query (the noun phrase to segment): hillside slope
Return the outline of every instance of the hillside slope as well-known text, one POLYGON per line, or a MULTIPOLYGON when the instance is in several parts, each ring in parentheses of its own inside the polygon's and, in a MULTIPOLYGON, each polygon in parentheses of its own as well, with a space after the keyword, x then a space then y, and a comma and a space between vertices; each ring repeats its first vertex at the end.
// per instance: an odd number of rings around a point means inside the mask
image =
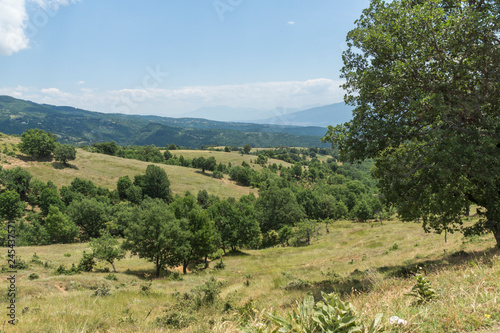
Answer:
MULTIPOLYGON (((135 175, 143 174, 150 163, 101 154, 88 152, 77 148, 77 159, 70 162, 71 167, 63 167, 61 163, 52 160, 42 161, 34 161, 23 155, 11 156, 0 154, 3 161, 2 166, 7 169, 19 166, 28 171, 35 177, 45 182, 52 181, 58 188, 69 185, 75 177, 93 181, 96 185, 105 187, 111 190, 116 189, 116 183, 119 177, 128 175, 132 180, 135 175)), ((187 190, 196 195, 198 191, 205 189, 210 194, 214 194, 223 198, 234 197, 238 198, 249 193, 257 193, 255 189, 238 185, 234 182, 227 179, 216 179, 207 174, 203 174, 196 169, 160 164, 155 164, 165 169, 170 181, 172 191, 176 194, 183 195, 187 190)), ((7 144, 18 144, 19 138, 3 137, 0 141, 0 148, 7 144)), ((226 153, 236 155, 236 153, 226 153)))
POLYGON ((79 144, 91 144, 95 142, 114 141, 121 145, 137 145, 154 144, 159 147, 172 143, 182 146, 198 148, 204 145, 223 145, 242 146, 248 143, 255 147, 265 147, 285 145, 290 146, 302 146, 306 147, 327 146, 321 143, 320 139, 326 132, 325 128, 313 127, 279 126, 211 121, 203 119, 179 118, 98 113, 74 108, 39 104, 6 96, 0 96, 0 132, 19 135, 31 128, 37 128, 52 132, 58 136, 60 142, 79 144))

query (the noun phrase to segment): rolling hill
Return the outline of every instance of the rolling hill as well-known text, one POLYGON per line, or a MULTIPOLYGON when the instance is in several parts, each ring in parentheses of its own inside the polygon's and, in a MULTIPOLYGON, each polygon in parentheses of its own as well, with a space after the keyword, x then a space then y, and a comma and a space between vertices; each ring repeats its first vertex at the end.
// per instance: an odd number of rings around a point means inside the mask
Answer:
POLYGON ((57 134, 59 142, 77 144, 92 144, 96 142, 114 141, 121 145, 150 145, 163 146, 172 143, 182 146, 197 148, 203 145, 232 146, 242 146, 247 143, 254 147, 287 146, 296 146, 311 147, 328 145, 320 143, 320 139, 325 133, 327 129, 320 127, 309 127, 223 122, 192 118, 175 118, 118 114, 108 114, 88 111, 66 106, 56 106, 44 104, 39 104, 6 96, 0 96, 0 132, 19 135, 31 128, 38 128, 57 134))

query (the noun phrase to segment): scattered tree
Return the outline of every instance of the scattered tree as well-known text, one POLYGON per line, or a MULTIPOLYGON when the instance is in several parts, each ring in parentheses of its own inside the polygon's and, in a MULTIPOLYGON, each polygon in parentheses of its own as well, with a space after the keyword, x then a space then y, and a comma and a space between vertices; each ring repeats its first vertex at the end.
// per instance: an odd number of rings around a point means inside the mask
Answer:
POLYGON ((56 160, 57 161, 61 162, 66 165, 68 161, 77 159, 76 158, 76 150, 73 146, 66 144, 57 144, 54 150, 54 156, 56 160))
POLYGON ((36 156, 41 158, 50 156, 54 150, 57 138, 54 134, 38 129, 30 129, 22 134, 21 139, 21 143, 19 144, 19 148, 22 152, 31 156, 33 160, 36 156))
POLYGON ((99 260, 105 261, 109 263, 112 267, 114 272, 116 272, 116 269, 114 265, 115 260, 119 260, 123 259, 125 255, 125 251, 120 247, 117 239, 113 237, 110 233, 104 232, 99 238, 95 238, 90 240, 90 246, 93 252, 93 257, 99 260))

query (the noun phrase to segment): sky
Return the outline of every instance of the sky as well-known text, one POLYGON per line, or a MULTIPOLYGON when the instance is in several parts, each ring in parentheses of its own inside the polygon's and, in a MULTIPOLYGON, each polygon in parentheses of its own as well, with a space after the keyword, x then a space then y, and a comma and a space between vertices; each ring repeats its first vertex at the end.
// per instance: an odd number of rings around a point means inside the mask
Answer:
POLYGON ((354 28, 354 22, 369 4, 369 0, 181 0, 0 0, 0 94, 47 104, 67 105, 94 111, 171 116, 185 115, 197 109, 224 106, 249 110, 299 109, 342 102, 344 93, 340 86, 341 53, 346 49, 345 37, 348 31, 354 28))

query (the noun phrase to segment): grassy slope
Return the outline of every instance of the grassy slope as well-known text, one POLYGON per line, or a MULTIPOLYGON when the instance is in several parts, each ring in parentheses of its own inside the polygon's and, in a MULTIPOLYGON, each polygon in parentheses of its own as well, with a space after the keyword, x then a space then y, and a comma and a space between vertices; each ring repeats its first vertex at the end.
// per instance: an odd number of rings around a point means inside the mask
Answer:
MULTIPOLYGON (((368 224, 341 221, 332 225, 328 234, 324 232, 311 246, 300 248, 277 248, 244 251, 247 255, 225 257, 227 268, 222 271, 207 270, 197 274, 190 273, 181 281, 169 281, 166 277, 153 281, 152 295, 140 294, 140 286, 146 284, 144 273, 153 273, 153 265, 136 257, 128 257, 116 264, 118 281, 105 280, 106 273, 86 273, 74 276, 56 276, 53 269, 62 264, 68 267, 79 262, 83 250, 87 249, 88 244, 57 245, 38 247, 20 247, 16 250, 28 263, 35 252, 43 262, 47 261, 53 266, 49 269, 31 262, 29 269, 18 272, 16 285, 18 289, 17 318, 21 321, 14 329, 6 324, 0 328, 9 332, 156 332, 165 331, 153 327, 154 320, 175 302, 173 292, 186 292, 214 276, 227 283, 222 289, 221 299, 231 302, 236 309, 252 299, 257 310, 265 312, 274 310, 280 313, 289 312, 308 291, 319 297, 320 291, 336 291, 356 306, 367 321, 379 312, 384 313, 384 324, 392 314, 406 319, 410 324, 397 332, 469 332, 499 323, 500 263, 498 253, 491 250, 495 243, 491 236, 478 237, 464 242, 459 234, 449 235, 448 242, 444 244, 444 235, 424 234, 419 224, 394 221, 368 224), (395 277, 395 272, 402 271, 418 263, 434 263, 426 272, 441 297, 435 302, 419 306, 412 306, 412 299, 404 296, 415 283, 410 277, 395 277), (299 290, 288 290, 284 288, 293 277, 308 281, 309 286, 299 290), (110 286, 112 295, 107 297, 96 297, 90 288, 98 284, 110 286), (455 257, 451 254, 461 250, 469 252, 467 257, 455 257), (27 278, 33 272, 41 277, 37 280, 31 281, 27 278), (336 282, 331 279, 333 271, 341 276, 336 282), (388 251, 395 243, 399 244, 396 250, 388 251), (248 278, 250 286, 243 285, 248 278)), ((75 176, 94 180, 97 184, 114 188, 118 176, 143 173, 148 163, 79 151, 77 160, 72 162, 78 169, 54 169, 52 162, 29 162, 0 153, 0 160, 10 162, 3 167, 24 166, 39 178, 54 181, 58 186, 69 183, 75 176)), ((193 193, 212 185, 215 190, 209 192, 224 196, 237 196, 248 189, 218 181, 200 174, 193 169, 163 166, 169 175, 174 191, 180 193, 190 189, 193 193)), ((202 332, 211 331, 229 332, 237 330, 234 321, 242 316, 234 310, 224 313, 219 309, 205 309, 198 313, 196 322, 183 331, 190 332, 202 332), (216 321, 213 328, 208 323, 210 317, 216 321)), ((0 146, 1 151, 19 139, 3 137, 0 146)), ((234 158, 254 158, 233 153, 234 158)), ((2 280, 0 288, 6 289, 7 281, 2 280)), ((0 293, 2 304, 6 301, 5 293, 0 293)), ((264 321, 265 317, 257 315, 256 321, 264 321)))
MULTIPOLYGON (((218 163, 228 164, 229 162, 233 165, 240 165, 244 162, 248 163, 252 168, 256 170, 260 170, 262 166, 249 162, 257 160, 257 156, 251 155, 243 155, 237 152, 225 152, 213 151, 191 150, 172 150, 171 153, 178 156, 182 155, 183 157, 191 159, 197 157, 203 157, 205 158, 214 157, 218 163)), ((280 160, 274 159, 269 159, 268 164, 276 163, 277 165, 282 164, 284 168, 293 165, 291 164, 280 160)), ((253 149, 252 152, 255 151, 262 150, 264 149, 253 149)))
MULTIPOLYGON (((409 321, 409 325, 397 332, 468 332, 500 322, 500 308, 497 303, 500 293, 500 259, 491 249, 495 242, 490 235, 464 242, 459 234, 450 235, 446 244, 442 235, 425 234, 419 224, 395 222, 364 224, 341 221, 332 225, 328 234, 323 232, 311 246, 300 248, 277 248, 245 251, 246 255, 229 256, 224 259, 227 266, 225 270, 215 271, 211 268, 198 274, 188 273, 182 281, 169 281, 166 277, 153 281, 152 294, 148 296, 140 292, 140 286, 146 284, 144 273, 153 273, 153 265, 136 257, 128 257, 116 264, 118 282, 104 279, 107 273, 85 273, 74 276, 57 276, 53 274, 54 268, 47 269, 35 264, 17 275, 19 298, 17 305, 19 324, 12 332, 40 332, 54 330, 64 332, 153 332, 168 331, 154 328, 153 323, 174 301, 173 292, 186 292, 214 276, 227 284, 222 288, 221 299, 232 302, 235 308, 252 299, 257 310, 284 312, 289 311, 309 290, 318 298, 321 290, 341 292, 343 299, 351 301, 367 321, 379 312, 384 313, 384 324, 394 314, 409 321), (404 296, 415 283, 411 278, 394 277, 394 272, 417 263, 434 263, 426 269, 428 277, 440 296, 437 301, 419 306, 412 305, 412 298, 404 296), (292 280, 291 276, 309 281, 310 286, 299 290, 285 290, 285 286, 292 280), (98 284, 104 284, 110 287, 112 295, 107 297, 95 297, 90 287, 98 284), (333 284, 327 275, 333 271, 342 278, 333 284), (467 257, 453 257, 452 254, 460 250, 468 252, 467 257), (41 277, 31 282, 27 277, 34 272, 41 277), (366 271, 365 275, 353 275, 356 270, 366 271), (397 250, 387 251, 395 243, 399 244, 397 250), (250 286, 243 284, 248 278, 250 286)), ((43 262, 48 261, 54 266, 77 264, 87 244, 18 247, 18 253, 28 262, 35 252, 43 262)), ((204 309, 197 314, 198 318, 185 332, 219 331, 224 332, 236 331, 236 324, 224 320, 240 319, 240 315, 233 310, 225 313, 219 309, 204 309), (211 328, 208 323, 209 318, 215 319, 215 326, 211 328)), ((257 315, 257 321, 266 320, 261 316, 257 315)))
MULTIPOLYGON (((77 159, 70 162, 72 167, 62 168, 61 163, 50 161, 32 161, 27 157, 19 155, 14 158, 0 153, 0 161, 4 162, 3 167, 8 168, 20 166, 29 171, 33 176, 45 181, 51 180, 59 187, 67 185, 76 177, 92 181, 97 185, 103 186, 112 190, 116 188, 116 183, 119 177, 127 175, 132 179, 134 175, 143 174, 150 163, 100 154, 91 153, 77 148, 77 159)), ((258 191, 247 187, 240 186, 227 179, 218 180, 210 177, 210 173, 204 174, 195 169, 161 164, 156 164, 165 169, 169 178, 173 192, 182 195, 186 190, 196 195, 199 190, 206 189, 209 194, 214 194, 221 197, 237 197, 258 191)), ((2 137, 0 143, 0 148, 10 144, 19 142, 19 139, 11 137, 2 137)))

